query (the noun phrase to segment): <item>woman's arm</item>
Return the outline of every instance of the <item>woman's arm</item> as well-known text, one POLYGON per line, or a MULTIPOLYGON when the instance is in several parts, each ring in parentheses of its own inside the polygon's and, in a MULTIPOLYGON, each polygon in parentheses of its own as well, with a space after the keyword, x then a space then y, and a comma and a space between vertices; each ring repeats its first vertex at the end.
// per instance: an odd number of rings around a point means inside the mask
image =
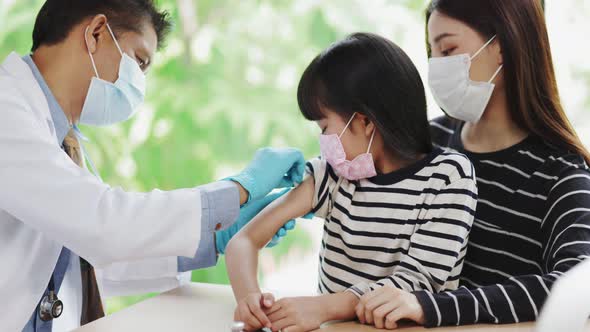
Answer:
POLYGON ((486 286, 475 289, 468 289, 464 287, 449 293, 430 294, 429 292, 419 292, 415 293, 419 300, 425 317, 425 325, 431 327, 443 325, 462 325, 478 323, 509 323, 531 321, 537 318, 551 288, 557 279, 583 260, 590 257, 590 173, 586 170, 577 170, 563 176, 552 189, 547 200, 548 211, 541 227, 544 252, 542 262, 543 273, 518 276, 508 278, 500 284, 486 286))
MULTIPOLYGON (((235 236, 228 245, 226 253, 227 270, 238 306, 237 316, 253 329, 270 325, 268 319, 261 309, 260 301, 262 297, 257 278, 258 256, 258 251, 264 247, 272 238, 277 231, 283 226, 286 221, 302 216, 311 211, 314 192, 314 182, 312 177, 308 177, 301 185, 269 205, 235 236), (256 325, 254 315, 260 324, 256 325)), ((267 307, 273 306, 271 301, 267 307)))

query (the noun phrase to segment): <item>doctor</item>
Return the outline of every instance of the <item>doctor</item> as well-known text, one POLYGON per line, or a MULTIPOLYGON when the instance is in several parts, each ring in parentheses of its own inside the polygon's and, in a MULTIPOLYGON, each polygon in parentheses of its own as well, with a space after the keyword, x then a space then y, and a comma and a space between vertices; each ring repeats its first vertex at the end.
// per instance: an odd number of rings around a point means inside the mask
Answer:
POLYGON ((154 54, 170 27, 167 14, 158 11, 151 0, 48 0, 42 8, 35 23, 32 55, 23 57, 11 53, 0 67, 0 278, 0 296, 6 304, 0 312, 0 331, 57 331, 70 330, 104 315, 101 296, 161 291, 177 287, 188 278, 187 271, 213 265, 229 240, 248 220, 277 195, 267 196, 274 188, 289 187, 301 181, 305 164, 301 153, 293 149, 261 149, 245 171, 227 180, 200 187, 167 192, 131 193, 105 184, 85 169, 85 154, 79 142, 77 124, 104 126, 127 120, 132 116, 144 99, 146 70, 150 67, 154 54))

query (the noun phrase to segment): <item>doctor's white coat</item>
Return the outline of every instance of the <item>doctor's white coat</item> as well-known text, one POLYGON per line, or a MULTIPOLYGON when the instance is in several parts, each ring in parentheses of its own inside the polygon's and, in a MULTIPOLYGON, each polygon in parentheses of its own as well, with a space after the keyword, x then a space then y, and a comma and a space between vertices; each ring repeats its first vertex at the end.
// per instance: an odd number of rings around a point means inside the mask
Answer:
MULTIPOLYGON (((74 164, 58 145, 46 99, 27 64, 17 54, 12 53, 0 67, 0 297, 4 304, 0 312, 0 331, 20 331, 28 321, 47 286, 63 245, 97 267, 98 280, 103 296, 167 290, 178 286, 183 279, 177 271, 177 256, 193 257, 200 243, 202 211, 201 188, 188 189, 166 192, 156 190, 149 193, 131 193, 104 184, 88 172, 74 164)), ((73 299, 69 303, 60 295, 65 304, 65 316, 79 313, 79 279, 70 273, 66 275, 64 295, 73 299)), ((239 209, 239 201, 227 203, 229 209, 239 209)), ((75 271, 76 265, 70 263, 70 270, 75 271)))

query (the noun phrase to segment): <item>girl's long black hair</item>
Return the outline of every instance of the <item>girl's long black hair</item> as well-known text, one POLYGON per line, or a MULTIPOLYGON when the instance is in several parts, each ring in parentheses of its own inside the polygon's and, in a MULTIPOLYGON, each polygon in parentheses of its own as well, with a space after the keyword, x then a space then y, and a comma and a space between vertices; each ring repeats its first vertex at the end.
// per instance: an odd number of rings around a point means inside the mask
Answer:
POLYGON ((383 138, 387 150, 399 158, 414 160, 421 155, 433 151, 427 116, 427 106, 423 83, 417 69, 404 51, 392 42, 375 34, 365 33, 356 33, 334 44, 315 58, 304 72, 298 88, 298 101, 300 110, 307 120, 316 121, 325 118, 324 109, 327 108, 337 113, 347 120, 356 112, 366 115, 376 126, 383 138))

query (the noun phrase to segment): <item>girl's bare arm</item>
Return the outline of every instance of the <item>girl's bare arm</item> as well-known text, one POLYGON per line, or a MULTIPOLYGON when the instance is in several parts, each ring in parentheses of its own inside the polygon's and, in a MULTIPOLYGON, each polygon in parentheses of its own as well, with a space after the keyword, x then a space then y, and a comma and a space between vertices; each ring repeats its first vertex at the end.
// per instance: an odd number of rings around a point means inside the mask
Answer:
POLYGON ((259 214, 232 239, 227 247, 226 260, 228 272, 236 300, 239 301, 249 294, 254 293, 261 293, 257 278, 258 256, 258 251, 264 247, 287 221, 304 215, 311 211, 313 202, 314 188, 314 180, 310 175, 301 185, 272 203, 259 214))

